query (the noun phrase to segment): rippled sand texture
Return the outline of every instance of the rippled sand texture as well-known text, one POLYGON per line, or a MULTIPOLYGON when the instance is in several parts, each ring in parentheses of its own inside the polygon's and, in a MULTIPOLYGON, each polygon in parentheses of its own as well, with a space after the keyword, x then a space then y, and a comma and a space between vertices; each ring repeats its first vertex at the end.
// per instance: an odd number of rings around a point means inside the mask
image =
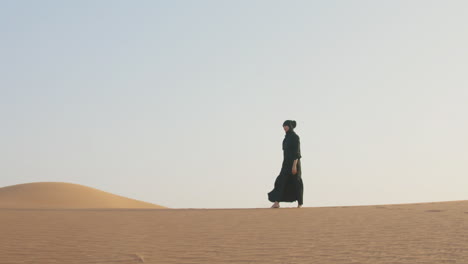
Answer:
POLYGON ((290 209, 197 210, 183 209, 85 209, 62 210, 0 209, 0 263, 49 263, 236 263, 333 263, 337 264, 364 263, 374 264, 383 263, 433 264, 452 263, 468 263, 468 201, 438 203, 376 206, 290 209))

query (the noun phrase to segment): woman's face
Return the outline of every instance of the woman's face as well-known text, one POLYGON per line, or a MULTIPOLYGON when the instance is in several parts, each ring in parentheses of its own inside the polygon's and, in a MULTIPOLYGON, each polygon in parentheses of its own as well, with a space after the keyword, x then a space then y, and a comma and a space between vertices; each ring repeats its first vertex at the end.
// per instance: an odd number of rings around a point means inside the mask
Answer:
POLYGON ((289 128, 289 126, 283 126, 285 132, 288 132, 289 128))

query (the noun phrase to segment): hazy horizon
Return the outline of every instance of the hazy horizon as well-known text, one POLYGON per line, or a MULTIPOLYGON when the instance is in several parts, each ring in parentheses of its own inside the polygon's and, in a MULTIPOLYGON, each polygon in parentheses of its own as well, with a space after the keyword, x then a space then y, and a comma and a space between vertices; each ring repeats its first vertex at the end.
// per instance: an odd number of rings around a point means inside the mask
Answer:
POLYGON ((127 197, 174 208, 234 208, 269 207, 267 196, 281 167, 283 130, 281 125, 286 118, 298 121, 296 131, 301 138, 305 206, 355 205, 467 200, 468 170, 468 94, 466 72, 468 64, 468 3, 461 1, 241 1, 170 1, 75 1, 3 1, 0 5, 0 59, 0 139, 0 187, 28 182, 49 181, 76 183, 127 197))

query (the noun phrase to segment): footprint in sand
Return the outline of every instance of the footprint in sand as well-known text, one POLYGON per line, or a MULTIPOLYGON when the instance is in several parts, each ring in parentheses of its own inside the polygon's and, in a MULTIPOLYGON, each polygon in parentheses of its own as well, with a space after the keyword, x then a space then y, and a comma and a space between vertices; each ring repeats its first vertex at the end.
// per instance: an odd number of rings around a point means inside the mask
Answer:
POLYGON ((427 210, 424 212, 444 212, 444 210, 427 210))
POLYGON ((145 263, 145 261, 142 255, 134 253, 135 254, 129 254, 129 258, 130 257, 133 259, 131 260, 137 263, 145 263))

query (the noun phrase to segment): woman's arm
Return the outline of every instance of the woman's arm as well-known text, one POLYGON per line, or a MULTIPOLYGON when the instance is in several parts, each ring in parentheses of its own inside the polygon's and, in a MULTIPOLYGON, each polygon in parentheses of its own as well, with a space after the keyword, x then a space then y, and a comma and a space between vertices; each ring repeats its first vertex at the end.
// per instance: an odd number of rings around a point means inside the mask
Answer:
POLYGON ((294 160, 292 168, 292 173, 294 176, 297 172, 297 167, 298 159, 294 160))
POLYGON ((293 140, 292 143, 292 157, 294 160, 292 168, 292 173, 294 176, 297 172, 297 165, 298 161, 301 157, 300 152, 300 141, 299 136, 296 135, 293 140))

